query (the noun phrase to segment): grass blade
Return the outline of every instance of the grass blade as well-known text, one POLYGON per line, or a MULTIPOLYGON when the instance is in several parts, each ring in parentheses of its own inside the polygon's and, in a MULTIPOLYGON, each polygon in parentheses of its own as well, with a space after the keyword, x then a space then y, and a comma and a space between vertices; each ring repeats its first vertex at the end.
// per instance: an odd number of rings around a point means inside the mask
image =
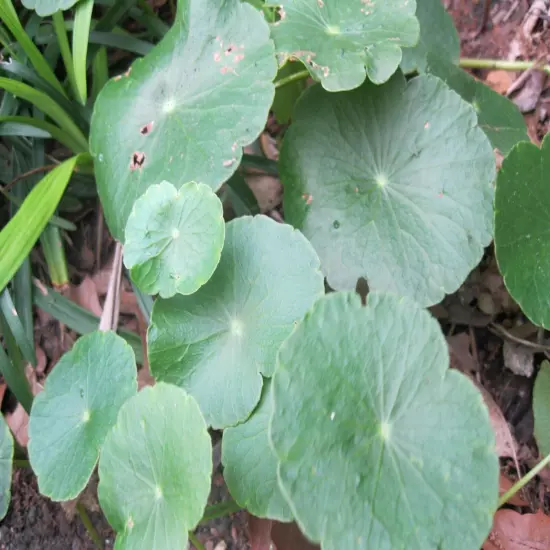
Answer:
POLYGON ((261 156, 244 153, 242 159, 241 166, 246 169, 254 169, 262 171, 269 175, 278 176, 279 174, 278 167, 278 163, 275 161, 261 156))
POLYGON ((74 97, 78 99, 78 90, 75 79, 72 53, 71 50, 65 25, 65 22, 62 11, 57 11, 52 16, 53 25, 60 51, 64 64, 68 78, 74 97))
POLYGON ((69 283, 69 279, 64 248, 59 228, 52 225, 47 225, 42 233, 40 240, 44 256, 47 264, 51 282, 55 288, 60 288, 67 287, 69 283))
POLYGON ((5 77, 0 77, 0 87, 12 94, 33 104, 45 114, 54 120, 79 146, 78 152, 88 152, 88 147, 87 139, 68 114, 52 99, 48 95, 25 84, 5 77))
POLYGON ((75 7, 75 13, 74 26, 72 35, 73 55, 74 78, 76 85, 77 98, 83 106, 86 104, 87 96, 87 55, 91 22, 94 0, 80 0, 75 7))
POLYGON ((107 51, 105 47, 99 49, 93 60, 92 69, 92 101, 94 102, 98 94, 109 79, 107 51))
POLYGON ((34 341, 29 339, 10 295, 9 290, 5 289, 0 294, 0 309, 21 352, 25 360, 35 366, 37 363, 34 346, 34 341))
MULTIPOLYGON (((71 329, 80 334, 86 334, 94 331, 98 328, 100 319, 99 318, 54 290, 45 286, 35 279, 34 283, 33 300, 35 305, 71 329)), ((140 336, 136 333, 124 330, 118 330, 117 333, 128 342, 134 351, 138 363, 143 364, 143 351, 140 336)))
POLYGON ((76 164, 81 160, 81 154, 62 163, 44 177, 31 191, 17 213, 0 232, 0 289, 4 288, 13 276, 25 258, 30 252, 47 223, 53 214, 61 198, 76 164))

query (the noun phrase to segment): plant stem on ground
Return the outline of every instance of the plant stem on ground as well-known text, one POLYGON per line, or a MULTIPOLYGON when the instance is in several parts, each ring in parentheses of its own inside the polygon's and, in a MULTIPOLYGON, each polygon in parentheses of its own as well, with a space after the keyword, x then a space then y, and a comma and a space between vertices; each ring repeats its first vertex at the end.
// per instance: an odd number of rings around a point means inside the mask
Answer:
POLYGON ((194 533, 190 531, 188 536, 191 543, 192 543, 196 550, 205 550, 205 547, 200 542, 194 533))
POLYGON ((512 487, 499 498, 498 505, 499 509, 502 506, 513 496, 521 489, 533 478, 545 467, 550 463, 550 454, 542 460, 531 470, 522 478, 515 483, 512 487))
POLYGON ((87 512, 82 503, 77 503, 76 509, 91 539, 99 550, 103 550, 104 546, 102 540, 92 523, 89 517, 87 512))

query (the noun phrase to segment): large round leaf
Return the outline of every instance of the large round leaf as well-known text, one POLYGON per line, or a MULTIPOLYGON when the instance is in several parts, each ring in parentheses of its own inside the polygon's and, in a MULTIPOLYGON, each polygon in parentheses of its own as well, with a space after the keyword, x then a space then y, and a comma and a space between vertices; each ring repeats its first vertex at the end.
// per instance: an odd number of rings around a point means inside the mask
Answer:
POLYGON ((392 291, 413 298, 422 305, 438 303, 446 293, 456 290, 480 259, 492 236, 492 203, 495 166, 493 152, 487 138, 477 126, 475 110, 433 76, 421 76, 406 82, 400 72, 382 87, 367 83, 352 92, 329 94, 318 85, 308 89, 299 101, 294 113, 294 121, 285 138, 280 159, 281 178, 285 186, 284 202, 286 219, 305 234, 320 256, 322 268, 331 286, 338 290, 353 290, 359 277, 366 277, 371 289, 392 291))
POLYGON ((508 291, 533 323, 550 329, 550 226, 548 214, 550 207, 550 137, 546 136, 540 150, 531 143, 519 143, 504 160, 498 175, 495 202, 495 247, 496 257, 508 291))
POLYGON ((257 407, 251 415, 244 423, 226 429, 223 434, 222 449, 222 462, 224 466, 224 478, 231 493, 236 502, 255 516, 283 521, 292 521, 292 515, 289 507, 280 490, 277 479, 277 461, 269 444, 268 435, 268 426, 272 410, 272 405, 270 394, 271 381, 267 379, 264 383, 261 399, 257 407))
POLYGON ((242 155, 242 146, 252 142, 263 129, 274 94, 273 80, 277 69, 269 29, 260 12, 238 0, 180 0, 176 23, 160 43, 144 58, 135 62, 128 73, 112 80, 104 87, 95 105, 89 146, 95 159, 95 172, 100 196, 111 232, 120 241, 135 200, 142 195, 150 185, 166 180, 176 184, 192 181, 204 183, 216 190, 237 168, 242 155))
POLYGON ((434 52, 444 60, 451 63, 458 63, 460 52, 460 39, 451 17, 444 7, 441 0, 416 0, 416 13, 420 26, 420 37, 416 47, 403 49, 403 54, 400 66, 403 72, 410 73, 415 71, 425 72, 427 63, 427 56, 430 52, 434 52))
POLYGON ((13 439, 10 430, 5 421, 3 415, 0 415, 0 520, 4 518, 8 510, 11 496, 11 487, 12 471, 14 447, 13 439))
POLYGON ((211 279, 193 295, 156 301, 148 334, 148 351, 151 371, 156 379, 182 386, 197 399, 208 424, 220 428, 237 424, 248 417, 260 399, 263 375, 270 376, 274 370, 276 353, 280 345, 323 291, 323 279, 319 269, 319 261, 312 247, 300 233, 265 216, 239 218, 227 224, 225 243, 219 265, 211 279))
POLYGON ((203 418, 195 400, 181 389, 161 382, 154 387, 147 387, 121 407, 116 424, 106 438, 99 465, 99 500, 106 517, 117 533, 115 550, 154 550, 183 549, 187 547, 188 533, 201 519, 210 489, 210 481, 212 466, 211 441, 203 418))
POLYGON ((389 79, 398 67, 402 56, 401 48, 416 45, 419 34, 419 26, 415 14, 415 0, 386 0, 378 2, 359 0, 281 0, 280 20, 272 25, 272 35, 278 52, 283 58, 292 57, 303 60, 314 79, 320 80, 324 88, 330 91, 350 90, 361 85, 367 75, 372 82, 381 83, 389 79))
POLYGON ((473 106, 478 116, 478 124, 490 140, 493 147, 498 150, 505 156, 519 141, 529 141, 527 130, 524 118, 515 104, 507 98, 497 93, 488 86, 470 75, 462 69, 434 54, 428 54, 427 59, 426 71, 442 79, 448 86, 459 94, 462 98, 473 106))
POLYGON ((144 195, 137 200, 126 227, 124 253, 125 264, 131 271, 132 279, 141 290, 149 294, 158 294, 165 298, 173 296, 176 292, 182 294, 192 294, 210 278, 219 261, 224 240, 225 229, 221 202, 208 186, 192 182, 185 184, 178 190, 168 182, 164 181, 159 184, 151 186, 144 195))
POLYGON ((272 386, 274 408, 270 428, 271 442, 279 460, 279 481, 300 526, 308 537, 321 543, 323 550, 357 549, 459 550, 480 548, 490 529, 497 502, 499 469, 489 417, 481 396, 469 380, 449 367, 447 347, 436 320, 409 300, 390 295, 370 294, 366 308, 362 307, 359 296, 351 293, 336 293, 319 300, 297 329, 281 347, 272 386))
POLYGON ((47 378, 44 389, 34 400, 29 421, 29 456, 33 469, 37 476, 40 492, 53 500, 62 501, 74 498, 84 489, 97 462, 101 447, 108 432, 115 423, 119 410, 123 403, 137 391, 135 356, 130 346, 120 337, 112 332, 93 332, 80 338, 69 353, 64 355, 47 378))
POLYGON ((63 11, 67 10, 77 3, 78 0, 25 0, 21 3, 28 9, 34 9, 39 17, 46 17, 58 11, 63 11))

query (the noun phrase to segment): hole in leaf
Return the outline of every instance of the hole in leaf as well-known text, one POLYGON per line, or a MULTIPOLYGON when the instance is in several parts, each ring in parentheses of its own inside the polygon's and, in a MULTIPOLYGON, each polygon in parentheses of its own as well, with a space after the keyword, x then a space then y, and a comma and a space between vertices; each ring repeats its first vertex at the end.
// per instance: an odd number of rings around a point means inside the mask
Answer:
POLYGON ((142 167, 145 161, 145 153, 141 152, 134 152, 131 159, 130 168, 132 171, 142 167))
POLYGON ((153 126, 153 122, 151 122, 147 124, 140 128, 140 131, 141 135, 148 135, 151 131, 153 126))

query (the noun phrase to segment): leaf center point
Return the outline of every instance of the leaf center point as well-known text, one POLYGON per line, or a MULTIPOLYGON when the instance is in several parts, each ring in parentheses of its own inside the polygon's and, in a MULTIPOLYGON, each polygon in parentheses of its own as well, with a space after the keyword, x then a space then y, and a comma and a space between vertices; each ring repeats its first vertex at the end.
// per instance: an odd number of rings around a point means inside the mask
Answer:
POLYGON ((243 328, 244 328, 242 323, 241 321, 237 319, 233 319, 230 324, 230 330, 231 334, 238 337, 242 337, 244 332, 243 328))

